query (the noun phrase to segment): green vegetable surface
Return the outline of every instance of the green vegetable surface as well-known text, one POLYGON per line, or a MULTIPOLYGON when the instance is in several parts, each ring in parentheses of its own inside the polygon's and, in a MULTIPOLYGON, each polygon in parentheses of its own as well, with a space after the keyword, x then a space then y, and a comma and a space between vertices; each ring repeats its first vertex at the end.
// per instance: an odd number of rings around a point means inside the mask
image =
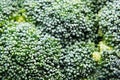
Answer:
POLYGON ((0 0, 0 80, 120 80, 120 0, 0 0))

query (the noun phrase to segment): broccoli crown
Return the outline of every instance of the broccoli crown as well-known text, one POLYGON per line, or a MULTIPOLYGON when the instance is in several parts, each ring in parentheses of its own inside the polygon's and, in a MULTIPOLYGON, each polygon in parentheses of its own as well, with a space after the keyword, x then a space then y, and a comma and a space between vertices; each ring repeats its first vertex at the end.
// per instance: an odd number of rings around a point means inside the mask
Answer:
POLYGON ((90 7, 91 11, 94 13, 98 13, 100 9, 104 7, 104 5, 105 7, 107 2, 112 2, 112 0, 98 0, 100 1, 96 0, 80 0, 86 3, 85 4, 89 7, 90 7))
POLYGON ((44 34, 48 33, 57 38, 61 39, 61 42, 64 44, 69 44, 73 43, 77 41, 86 41, 90 40, 93 41, 95 37, 94 35, 96 31, 96 27, 93 26, 93 22, 89 19, 89 14, 91 14, 91 12, 89 8, 84 5, 83 4, 81 1, 77 1, 77 2, 73 0, 72 2, 70 1, 64 0, 66 1, 60 0, 62 1, 40 1, 32 3, 33 5, 31 9, 26 6, 32 6, 26 2, 25 5, 28 13, 27 14, 31 16, 32 16, 33 20, 37 22, 34 23, 41 29, 42 29, 44 34))
POLYGON ((102 54, 102 61, 98 68, 97 67, 98 72, 97 70, 98 73, 96 77, 101 80, 104 80, 102 79, 107 80, 109 80, 107 79, 112 80, 116 80, 120 79, 120 65, 119 67, 120 63, 120 55, 119 57, 118 52, 120 54, 117 50, 112 50, 114 51, 103 51, 102 54))
POLYGON ((4 19, 9 19, 9 17, 13 12, 17 11, 17 10, 19 7, 17 3, 18 3, 18 1, 12 0, 1 0, 0 3, 0 22, 6 20, 4 19))
POLYGON ((21 24, 16 24, 11 26, 7 26, 2 35, 0 39, 0 78, 3 79, 15 79, 19 80, 24 79, 26 80, 31 79, 39 79, 40 77, 44 79, 50 79, 59 78, 60 74, 59 69, 58 70, 59 66, 58 63, 61 51, 61 46, 58 42, 58 40, 53 37, 52 37, 48 35, 41 35, 40 37, 40 31, 36 31, 38 30, 31 24, 27 23, 19 23, 21 24))
POLYGON ((119 17, 120 19, 119 14, 120 10, 119 12, 120 6, 119 0, 115 0, 112 2, 108 2, 107 6, 106 6, 100 10, 99 15, 98 13, 99 19, 99 21, 100 29, 104 35, 103 35, 105 40, 107 41, 105 42, 111 46, 117 46, 120 42, 120 26, 119 28, 120 24, 119 17))
POLYGON ((120 0, 0 0, 0 79, 3 80, 120 80, 120 22, 120 0))
POLYGON ((63 52, 63 56, 61 58, 60 63, 61 61, 61 66, 63 69, 62 71, 65 76, 64 75, 64 80, 69 80, 67 79, 72 80, 76 80, 80 79, 87 78, 87 76, 92 75, 92 73, 94 73, 96 68, 96 66, 95 68, 96 63, 92 57, 92 53, 96 50, 97 51, 97 49, 95 47, 94 43, 89 42, 91 43, 80 42, 80 43, 78 42, 71 46, 66 48, 67 49, 63 52))

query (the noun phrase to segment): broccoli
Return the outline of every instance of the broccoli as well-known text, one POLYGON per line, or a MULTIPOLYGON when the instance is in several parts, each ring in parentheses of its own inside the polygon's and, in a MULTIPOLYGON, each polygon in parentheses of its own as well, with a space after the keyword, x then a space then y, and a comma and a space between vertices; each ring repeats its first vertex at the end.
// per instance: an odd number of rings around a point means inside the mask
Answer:
POLYGON ((1 0, 0 3, 0 22, 6 20, 7 18, 8 20, 10 16, 13 12, 18 11, 16 10, 20 8, 19 7, 17 3, 19 1, 11 0, 1 0))
POLYGON ((120 65, 119 67, 120 63, 120 58, 119 60, 120 56, 118 56, 116 50, 112 50, 114 51, 103 51, 102 54, 102 58, 101 62, 96 69, 96 73, 93 75, 88 77, 88 80, 90 79, 93 80, 119 80, 120 78, 120 65))
POLYGON ((22 80, 22 79, 26 80, 31 79, 35 80, 40 78, 47 79, 59 79, 61 75, 59 69, 59 61, 61 50, 61 46, 58 41, 57 39, 48 35, 40 35, 40 31, 37 30, 34 25, 27 23, 12 23, 12 26, 9 24, 5 29, 0 39, 0 79, 11 80, 22 80))
POLYGON ((94 41, 95 36, 96 37, 95 33, 96 31, 96 27, 93 26, 93 22, 89 19, 89 15, 87 14, 91 13, 90 9, 81 3, 81 1, 75 2, 77 1, 70 2, 72 1, 63 0, 56 2, 58 1, 47 1, 43 0, 45 1, 38 1, 37 3, 35 2, 31 4, 25 3, 27 4, 25 5, 28 13, 28 15, 32 16, 32 17, 34 20, 36 25, 42 30, 45 35, 46 33, 50 34, 55 37, 61 39, 61 43, 66 46, 66 45, 70 45, 76 42, 77 41, 87 41, 89 40, 94 41), (33 4, 35 4, 32 7, 28 8, 27 6, 31 6, 33 4))
POLYGON ((100 9, 107 5, 107 2, 112 2, 114 0, 98 0, 100 1, 96 0, 80 0, 86 3, 85 4, 89 7, 91 8, 89 9, 91 9, 93 13, 98 13, 100 9))
POLYGON ((102 34, 105 34, 103 35, 104 39, 108 45, 113 47, 117 46, 120 42, 120 27, 119 23, 120 25, 119 17, 120 19, 119 14, 120 3, 119 2, 120 0, 115 0, 112 2, 108 2, 107 6, 106 6, 100 10, 99 15, 98 13, 99 19, 99 27, 100 25, 99 29, 101 30, 102 34))
POLYGON ((64 50, 63 55, 61 58, 60 63, 61 61, 62 72, 65 76, 64 75, 64 80, 69 80, 67 79, 72 80, 79 80, 84 79, 91 75, 95 73, 96 67, 95 67, 97 63, 96 60, 93 60, 96 58, 92 57, 92 56, 95 51, 99 51, 98 50, 95 46, 95 44, 90 42, 87 43, 83 42, 78 43, 80 42, 76 43, 73 45, 68 47, 64 50))
POLYGON ((120 19, 120 0, 62 0, 0 0, 0 79, 3 80, 119 80, 120 78, 120 19))
MULTIPOLYGON (((119 74, 120 76, 120 65, 119 67, 120 63, 120 52, 118 48, 113 49, 111 50, 110 48, 110 50, 106 48, 107 49, 102 49, 102 51, 96 53, 95 51, 96 55, 97 53, 97 60, 99 60, 99 64, 98 62, 95 66, 95 70, 94 74, 87 76, 87 80, 119 80, 120 78, 119 74), (101 55, 98 56, 99 53, 101 55)), ((94 57, 92 58, 96 60, 96 57, 94 57)))

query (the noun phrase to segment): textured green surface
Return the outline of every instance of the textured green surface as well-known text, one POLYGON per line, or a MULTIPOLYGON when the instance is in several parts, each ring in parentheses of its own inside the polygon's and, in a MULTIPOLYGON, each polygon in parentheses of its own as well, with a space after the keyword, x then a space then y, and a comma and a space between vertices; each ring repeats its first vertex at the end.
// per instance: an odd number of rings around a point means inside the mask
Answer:
POLYGON ((120 78, 120 0, 0 0, 0 80, 119 80, 120 78))

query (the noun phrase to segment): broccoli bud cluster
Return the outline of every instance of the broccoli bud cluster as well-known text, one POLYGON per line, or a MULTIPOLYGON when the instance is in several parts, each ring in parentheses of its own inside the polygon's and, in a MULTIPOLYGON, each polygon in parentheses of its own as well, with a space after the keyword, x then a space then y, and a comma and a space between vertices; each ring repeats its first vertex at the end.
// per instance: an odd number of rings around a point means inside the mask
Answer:
POLYGON ((72 3, 68 1, 61 1, 58 3, 54 1, 40 1, 37 3, 31 3, 34 4, 31 9, 27 7, 32 5, 27 5, 27 3, 26 3, 26 7, 28 11, 28 15, 32 16, 33 20, 36 21, 36 25, 41 29, 42 29, 44 34, 48 33, 57 38, 61 39, 61 43, 64 45, 67 44, 69 45, 77 41, 87 41, 89 40, 94 41, 94 38, 97 36, 92 36, 95 34, 96 30, 97 29, 93 26, 93 22, 89 19, 88 13, 90 13, 89 7, 88 9, 85 5, 82 5, 81 1, 75 2, 74 0, 73 3, 72 3))
POLYGON ((0 80, 120 80, 120 22, 120 0, 0 0, 0 80))
POLYGON ((119 13, 120 15, 119 10, 120 12, 119 8, 120 10, 120 5, 119 0, 115 0, 112 2, 108 2, 108 5, 101 9, 98 15, 99 15, 99 18, 100 22, 99 20, 100 29, 104 35, 103 34, 105 41, 106 39, 106 43, 111 46, 117 46, 120 42, 120 23, 119 18, 120 20, 120 16, 119 13))
POLYGON ((1 0, 0 3, 0 23, 5 20, 7 19, 8 20, 10 16, 13 12, 17 11, 18 8, 19 10, 18 2, 20 1, 12 0, 1 0))
POLYGON ((59 78, 60 74, 59 69, 59 59, 61 50, 61 46, 58 42, 58 40, 53 37, 52 37, 48 35, 40 35, 40 31, 39 31, 31 24, 27 23, 23 23, 17 24, 16 22, 16 24, 11 26, 7 26, 2 35, 0 39, 0 79, 19 79, 17 80, 26 79, 24 80, 33 79, 39 79, 40 77, 45 79, 49 79, 50 78, 52 79, 57 78, 55 79, 59 78))
POLYGON ((60 60, 61 66, 63 70, 62 69, 62 73, 66 76, 64 76, 64 80, 70 79, 75 80, 87 78, 89 76, 95 73, 95 68, 96 70, 95 64, 96 66, 96 61, 92 58, 92 54, 95 50, 97 51, 96 47, 95 49, 95 44, 90 42, 89 43, 81 42, 79 43, 75 43, 75 44, 71 46, 66 48, 65 53, 64 51, 63 55, 60 60))
POLYGON ((120 78, 120 65, 119 67, 120 63, 120 56, 116 54, 120 53, 119 52, 115 50, 116 51, 112 50, 114 51, 103 51, 102 56, 102 61, 98 68, 97 67, 97 71, 98 69, 96 78, 100 80, 104 80, 102 79, 107 80, 107 79, 110 80, 119 80, 120 78))

